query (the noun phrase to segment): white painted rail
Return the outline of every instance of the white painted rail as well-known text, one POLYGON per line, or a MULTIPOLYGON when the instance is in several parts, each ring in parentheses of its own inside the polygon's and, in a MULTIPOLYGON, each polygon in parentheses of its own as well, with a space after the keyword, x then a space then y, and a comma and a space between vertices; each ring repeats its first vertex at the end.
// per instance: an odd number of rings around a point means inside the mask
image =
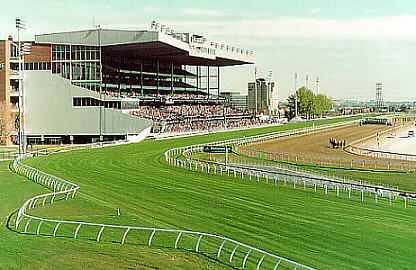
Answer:
MULTIPOLYGON (((107 228, 115 228, 122 229, 124 233, 120 237, 119 242, 125 244, 129 233, 133 230, 148 231, 150 234, 147 245, 151 247, 153 238, 157 236, 158 232, 164 232, 176 235, 175 242, 170 244, 173 248, 180 248, 180 239, 185 235, 197 236, 197 241, 194 246, 194 251, 199 252, 205 252, 201 248, 201 242, 206 240, 212 247, 214 240, 218 241, 215 251, 219 260, 224 259, 221 253, 225 244, 231 245, 233 252, 229 258, 229 262, 231 263, 237 248, 244 248, 244 258, 241 263, 241 267, 245 267, 250 254, 256 252, 262 256, 256 263, 256 269, 260 269, 262 264, 265 259, 274 260, 275 269, 281 262, 285 262, 287 267, 289 265, 294 269, 313 269, 313 268, 251 246, 227 237, 202 232, 174 229, 169 229, 123 225, 117 225, 78 221, 51 219, 35 216, 28 213, 29 210, 38 207, 43 206, 48 203, 52 204, 57 195, 63 194, 66 199, 73 198, 80 187, 74 183, 46 173, 22 163, 22 160, 31 156, 30 154, 15 159, 12 165, 15 172, 29 179, 50 189, 53 192, 35 196, 27 200, 18 211, 15 226, 17 230, 24 225, 24 232, 29 233, 29 225, 37 222, 36 228, 33 232, 37 235, 41 234, 42 226, 45 222, 54 226, 53 236, 59 236, 59 228, 66 224, 76 225, 76 229, 72 237, 76 239, 83 227, 96 227, 99 231, 95 240, 100 241, 107 228)), ((173 153, 177 149, 173 149, 166 152, 173 153)))

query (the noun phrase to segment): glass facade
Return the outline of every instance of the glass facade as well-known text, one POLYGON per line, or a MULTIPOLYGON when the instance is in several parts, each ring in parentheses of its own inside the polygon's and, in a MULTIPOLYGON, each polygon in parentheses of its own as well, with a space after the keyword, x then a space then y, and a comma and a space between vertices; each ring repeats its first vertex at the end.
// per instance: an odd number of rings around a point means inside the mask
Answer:
POLYGON ((95 46, 65 45, 52 45, 52 74, 58 74, 64 78, 70 80, 72 84, 95 91, 99 91, 100 81, 101 83, 100 68, 100 51, 99 47, 95 46))
POLYGON ((112 55, 107 47, 102 47, 102 59, 99 46, 86 46, 62 44, 52 44, 52 74, 58 74, 62 77, 71 81, 74 85, 98 92, 102 85, 102 93, 115 97, 119 97, 149 95, 166 95, 190 93, 201 94, 207 93, 212 94, 217 94, 219 86, 219 72, 217 67, 199 66, 189 66, 146 59, 140 59, 133 56, 112 55))

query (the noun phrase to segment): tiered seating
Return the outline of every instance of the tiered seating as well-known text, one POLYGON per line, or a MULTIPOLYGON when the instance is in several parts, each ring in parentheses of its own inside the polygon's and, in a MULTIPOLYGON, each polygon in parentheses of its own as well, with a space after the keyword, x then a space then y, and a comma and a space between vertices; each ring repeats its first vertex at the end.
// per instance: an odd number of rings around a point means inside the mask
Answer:
POLYGON ((259 125, 260 121, 249 114, 223 105, 172 105, 170 106, 162 106, 158 107, 152 106, 142 106, 136 110, 132 110, 130 113, 135 116, 151 120, 155 122, 154 128, 154 132, 162 132, 166 133, 177 132, 184 132, 206 130, 212 130, 236 128, 255 125, 259 125))

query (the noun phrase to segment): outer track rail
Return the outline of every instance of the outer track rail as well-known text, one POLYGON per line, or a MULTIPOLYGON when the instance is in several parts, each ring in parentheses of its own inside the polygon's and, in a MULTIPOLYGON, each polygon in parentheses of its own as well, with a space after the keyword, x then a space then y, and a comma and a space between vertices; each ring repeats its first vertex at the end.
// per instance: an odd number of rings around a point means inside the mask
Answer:
MULTIPOLYGON (((202 232, 176 229, 170 229, 121 225, 104 224, 98 223, 67 220, 51 219, 35 216, 28 213, 32 208, 43 206, 47 203, 54 203, 58 195, 64 196, 66 200, 74 198, 76 193, 80 188, 78 185, 71 182, 41 171, 24 164, 21 160, 33 156, 29 154, 15 159, 12 165, 13 170, 17 173, 29 179, 50 189, 52 192, 35 196, 27 200, 18 211, 15 225, 16 229, 22 228, 26 233, 29 232, 30 224, 36 223, 37 225, 34 231, 36 235, 40 234, 42 229, 42 225, 46 223, 54 225, 53 236, 57 236, 59 232, 59 228, 66 224, 76 225, 76 229, 72 237, 77 238, 80 232, 86 227, 93 227, 100 230, 96 236, 96 241, 100 241, 107 228, 115 228, 123 230, 123 233, 119 240, 123 244, 127 242, 126 238, 131 231, 135 230, 146 231, 150 233, 147 244, 148 243, 149 248, 152 244, 152 240, 158 233, 162 232, 172 234, 176 236, 176 241, 169 244, 176 249, 180 247, 180 240, 184 235, 197 236, 197 241, 194 246, 195 252, 204 252, 200 245, 201 241, 207 238, 212 246, 215 239, 218 243, 215 250, 218 259, 223 260, 225 255, 221 253, 226 243, 234 247, 233 251, 229 257, 227 256, 228 263, 232 263, 235 254, 238 249, 244 248, 244 259, 241 263, 241 267, 245 267, 250 254, 256 253, 262 256, 256 263, 256 269, 260 269, 265 259, 276 261, 273 265, 275 269, 283 262, 295 269, 313 269, 313 268, 251 246, 227 237, 202 232)), ((168 162, 172 164, 175 159, 171 158, 170 153, 178 152, 178 149, 172 149, 164 153, 168 162)), ((85 146, 83 149, 90 147, 85 146)))

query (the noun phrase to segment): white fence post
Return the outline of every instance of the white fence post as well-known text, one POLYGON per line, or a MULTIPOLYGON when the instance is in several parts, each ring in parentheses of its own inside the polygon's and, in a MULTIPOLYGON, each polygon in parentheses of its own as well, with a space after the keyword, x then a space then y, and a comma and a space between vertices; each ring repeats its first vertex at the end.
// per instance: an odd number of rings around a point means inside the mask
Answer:
POLYGON ((76 229, 74 234, 74 238, 77 238, 77 235, 82 224, 83 223, 79 223, 79 224, 76 229))
POLYGON ((105 227, 106 226, 102 226, 97 236, 97 237, 96 241, 99 242, 100 240, 101 235, 105 227))
POLYGON ((155 230, 154 228, 151 234, 148 242, 148 246, 150 247, 151 245, 152 239, 156 232, 156 228, 155 230))
POLYGON ((233 250, 230 256, 229 262, 231 263, 232 261, 232 259, 236 251, 239 246, 239 244, 237 244, 233 250))
POLYGON ((179 233, 177 237, 175 242, 175 246, 174 246, 176 250, 177 248, 177 246, 180 238, 182 234, 182 232, 179 232, 179 233))

